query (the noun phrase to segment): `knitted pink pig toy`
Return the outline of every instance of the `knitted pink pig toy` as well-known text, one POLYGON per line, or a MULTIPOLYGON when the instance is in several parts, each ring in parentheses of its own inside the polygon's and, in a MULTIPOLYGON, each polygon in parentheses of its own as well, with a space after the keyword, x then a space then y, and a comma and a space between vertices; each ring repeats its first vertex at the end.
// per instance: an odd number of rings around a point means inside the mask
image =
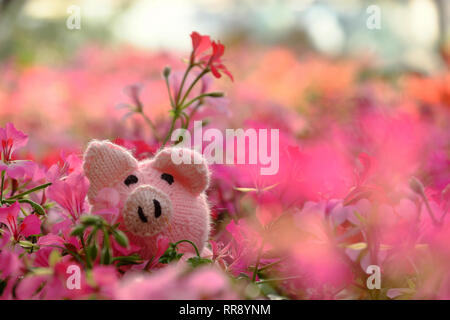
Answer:
MULTIPOLYGON (((137 161, 129 151, 108 141, 93 140, 89 144, 84 156, 83 170, 90 182, 88 194, 88 199, 92 206, 92 213, 105 208, 97 196, 100 190, 107 188, 113 188, 119 194, 120 228, 127 233, 130 242, 141 247, 140 256, 145 259, 149 259, 155 254, 158 235, 167 236, 171 242, 187 239, 195 243, 201 253, 204 248, 210 232, 210 213, 204 192, 208 186, 210 174, 204 158, 198 153, 190 149, 182 148, 168 148, 161 151, 152 159, 137 161), (191 159, 190 164, 185 163, 177 164, 172 160, 171 152, 177 152, 191 159)), ((178 247, 181 252, 194 252, 193 247, 185 243, 181 243, 178 247)))

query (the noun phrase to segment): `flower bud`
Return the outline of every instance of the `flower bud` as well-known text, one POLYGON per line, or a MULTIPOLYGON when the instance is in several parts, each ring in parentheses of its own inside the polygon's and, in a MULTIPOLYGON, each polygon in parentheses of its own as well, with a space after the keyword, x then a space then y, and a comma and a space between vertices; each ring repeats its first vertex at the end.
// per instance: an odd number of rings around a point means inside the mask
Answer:
POLYGON ((122 231, 118 230, 114 230, 113 234, 114 238, 120 246, 127 248, 128 246, 128 239, 124 233, 122 231))
POLYGON ((163 75, 165 78, 169 77, 169 76, 171 72, 171 68, 166 66, 163 71, 163 75))
POLYGON ((224 93, 220 92, 211 92, 213 93, 209 93, 208 96, 216 98, 219 98, 224 96, 224 93))
POLYGON ((79 225, 75 227, 72 230, 71 235, 74 236, 82 236, 86 228, 84 225, 79 225))
POLYGON ((90 246, 87 248, 87 252, 91 260, 95 260, 97 257, 98 251, 98 247, 94 240, 94 243, 90 246))
POLYGON ((85 215, 81 217, 80 221, 86 226, 90 226, 97 225, 102 223, 102 219, 100 216, 92 215, 85 215))

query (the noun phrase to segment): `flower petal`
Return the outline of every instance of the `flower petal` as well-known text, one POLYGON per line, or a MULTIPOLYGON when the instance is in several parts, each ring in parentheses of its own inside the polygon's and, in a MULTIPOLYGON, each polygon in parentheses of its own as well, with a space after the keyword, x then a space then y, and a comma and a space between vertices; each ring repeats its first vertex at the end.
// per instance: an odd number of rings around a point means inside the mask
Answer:
POLYGON ((31 214, 24 219, 20 227, 21 234, 26 237, 33 235, 40 234, 41 232, 40 225, 41 227, 41 221, 36 215, 32 214, 31 214))
POLYGON ((17 217, 20 211, 20 206, 18 202, 15 202, 15 203, 8 207, 4 207, 0 208, 0 223, 5 223, 3 224, 9 225, 8 218, 8 216, 11 216, 15 219, 13 220, 17 220, 17 217))

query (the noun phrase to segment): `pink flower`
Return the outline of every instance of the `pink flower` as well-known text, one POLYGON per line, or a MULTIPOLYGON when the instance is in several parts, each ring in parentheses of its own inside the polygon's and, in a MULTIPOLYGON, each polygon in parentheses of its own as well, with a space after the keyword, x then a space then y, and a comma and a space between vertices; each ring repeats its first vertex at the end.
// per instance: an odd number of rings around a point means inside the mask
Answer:
POLYGON ((52 182, 64 178, 68 175, 72 173, 80 173, 82 169, 82 161, 76 154, 72 153, 66 156, 66 154, 61 150, 60 157, 62 161, 62 164, 58 163, 51 166, 48 170, 46 174, 47 179, 52 182))
POLYGON ((0 142, 2 150, 2 158, 5 163, 11 161, 13 152, 18 149, 26 145, 29 137, 22 132, 16 129, 12 123, 7 123, 5 128, 0 128, 0 142))
POLYGON ((0 208, 0 222, 6 225, 16 241, 20 240, 20 236, 28 237, 28 236, 41 233, 40 229, 41 223, 40 219, 36 215, 31 214, 24 219, 19 226, 17 219, 20 211, 20 203, 16 202, 8 207, 0 208))
POLYGON ((215 241, 211 240, 210 241, 212 252, 211 256, 206 258, 211 258, 214 262, 218 264, 224 269, 226 269, 227 264, 226 259, 230 258, 231 256, 230 252, 231 242, 229 242, 226 246, 221 242, 219 243, 215 241))
POLYGON ((134 84, 130 85, 127 86, 123 89, 124 93, 128 96, 136 107, 142 108, 142 105, 140 97, 142 91, 144 87, 143 84, 139 83, 134 84))
POLYGON ((48 198, 56 202, 68 213, 71 218, 75 221, 85 212, 85 200, 89 185, 87 180, 83 174, 79 173, 72 173, 64 180, 55 181, 47 190, 47 194, 48 198))
POLYGON ((159 259, 164 253, 168 248, 170 242, 168 237, 161 235, 159 235, 157 239, 157 250, 151 262, 148 267, 148 269, 151 269, 155 267, 159 263, 159 259))
POLYGON ((40 228, 41 224, 41 220, 35 215, 31 214, 25 218, 20 226, 21 234, 25 237, 27 237, 31 235, 35 235, 41 233, 40 228))
MULTIPOLYGON (((59 222, 54 224, 51 229, 52 234, 60 234, 64 242, 69 244, 73 246, 78 249, 82 248, 81 247, 81 244, 79 238, 71 235, 72 230, 73 226, 73 222, 69 216, 63 216, 63 220, 59 222)), ((53 240, 57 240, 55 237, 53 240)))
POLYGON ((27 144, 28 136, 16 129, 12 123, 7 123, 5 128, 0 128, 0 147, 1 152, 0 171, 5 171, 7 177, 15 179, 23 178, 25 176, 32 178, 38 166, 34 162, 25 160, 12 160, 13 153, 27 144))
POLYGON ((118 279, 118 275, 116 270, 114 266, 95 266, 92 271, 93 281, 94 279, 95 284, 94 288, 97 294, 102 298, 110 299, 114 299, 117 291, 118 285, 119 284, 118 279))
POLYGON ((283 209, 281 205, 282 204, 275 202, 277 201, 272 201, 269 203, 265 203, 259 204, 256 208, 256 212, 255 214, 262 227, 267 227, 283 214, 283 209))
POLYGON ((0 290, 0 300, 7 299, 12 299, 14 287, 17 279, 17 276, 20 275, 21 270, 22 266, 22 262, 19 258, 18 254, 4 249, 0 251, 0 279, 6 280, 6 287, 3 288, 2 293, 0 290))
POLYGON ((36 163, 28 160, 13 160, 7 164, 0 161, 0 172, 5 171, 7 177, 14 179, 33 178, 38 167, 36 163))
POLYGON ((119 300, 147 300, 158 299, 162 300, 175 299, 183 299, 187 293, 181 290, 177 290, 178 288, 176 280, 179 274, 178 267, 171 265, 167 267, 159 270, 149 276, 142 274, 131 275, 123 279, 116 295, 119 300))
POLYGON ((205 299, 203 300, 212 299, 216 300, 225 299, 235 299, 237 298, 235 293, 231 291, 229 279, 226 277, 224 273, 215 268, 202 267, 202 268, 197 269, 190 275, 186 281, 186 287, 190 289, 190 294, 196 299, 205 299))
MULTIPOLYGON (((100 190, 97 195, 95 201, 98 207, 104 209, 108 209, 104 211, 106 211, 116 209, 119 205, 120 199, 120 195, 118 191, 116 189, 107 187, 100 190)), ((116 219, 117 219, 118 212, 115 213, 111 212, 109 213, 113 215, 114 219, 107 219, 107 221, 113 224, 114 224, 116 219)))
POLYGON ((2 229, 3 233, 0 233, 1 236, 0 241, 0 250, 6 246, 9 242, 11 237, 10 233, 6 230, 2 229))
POLYGON ((37 245, 41 248, 35 252, 34 257, 34 266, 39 267, 49 267, 49 259, 50 255, 53 250, 60 250, 55 247, 60 247, 64 248, 65 244, 64 239, 51 233, 40 237, 37 243, 37 245))
POLYGON ((41 275, 29 274, 20 282, 16 289, 16 294, 19 299, 45 299, 49 300, 58 299, 74 299, 86 297, 92 290, 87 284, 85 274, 81 266, 72 261, 67 260, 58 262, 50 271, 48 274, 41 275), (81 272, 80 277, 80 288, 69 289, 67 286, 68 279, 72 274, 67 272, 69 267, 74 265, 79 266, 81 272))
POLYGON ((37 243, 40 246, 51 245, 64 246, 64 239, 59 236, 58 236, 54 234, 50 233, 46 235, 40 237, 37 243))
POLYGON ((202 267, 190 272, 186 272, 186 265, 180 264, 176 264, 159 270, 149 276, 143 275, 136 275, 125 278, 118 289, 117 298, 127 300, 146 300, 150 299, 167 300, 175 300, 184 299, 188 300, 209 299, 237 299, 236 295, 233 291, 228 280, 223 273, 219 269, 211 267, 202 267))
POLYGON ((11 275, 13 275, 18 273, 21 266, 21 261, 16 253, 12 252, 8 250, 2 250, 0 253, 0 275, 2 279, 8 278, 11 275))
MULTIPOLYGON (((234 220, 227 225, 226 229, 231 235, 232 239, 230 249, 232 259, 232 263, 228 267, 232 274, 236 276, 242 273, 248 274, 250 276, 252 275, 251 266, 255 263, 258 252, 263 244, 263 238, 251 224, 247 220, 241 219, 236 224, 234 220)), ((262 257, 267 252, 270 246, 266 243, 263 248, 262 253, 262 257)), ((263 265, 268 262, 264 257, 260 262, 263 265)))

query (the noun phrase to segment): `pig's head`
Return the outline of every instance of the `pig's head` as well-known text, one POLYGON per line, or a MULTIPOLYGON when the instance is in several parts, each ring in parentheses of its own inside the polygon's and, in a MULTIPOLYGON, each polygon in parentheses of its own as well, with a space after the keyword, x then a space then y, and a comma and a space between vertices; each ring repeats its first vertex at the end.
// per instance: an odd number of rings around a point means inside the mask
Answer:
POLYGON ((128 233, 131 240, 143 247, 143 256, 150 256, 155 249, 156 237, 161 234, 166 236, 173 242, 184 239, 192 240, 201 250, 207 240, 209 232, 209 210, 204 194, 209 182, 209 172, 206 162, 200 154, 192 150, 183 148, 168 148, 161 151, 152 159, 137 161, 129 151, 108 141, 101 141, 93 140, 89 144, 84 156, 83 169, 90 182, 88 198, 94 210, 102 209, 97 197, 101 190, 113 190, 119 197, 118 205, 121 215, 122 228, 128 233), (173 161, 172 152, 191 160, 189 164, 185 162, 177 164, 173 161))

